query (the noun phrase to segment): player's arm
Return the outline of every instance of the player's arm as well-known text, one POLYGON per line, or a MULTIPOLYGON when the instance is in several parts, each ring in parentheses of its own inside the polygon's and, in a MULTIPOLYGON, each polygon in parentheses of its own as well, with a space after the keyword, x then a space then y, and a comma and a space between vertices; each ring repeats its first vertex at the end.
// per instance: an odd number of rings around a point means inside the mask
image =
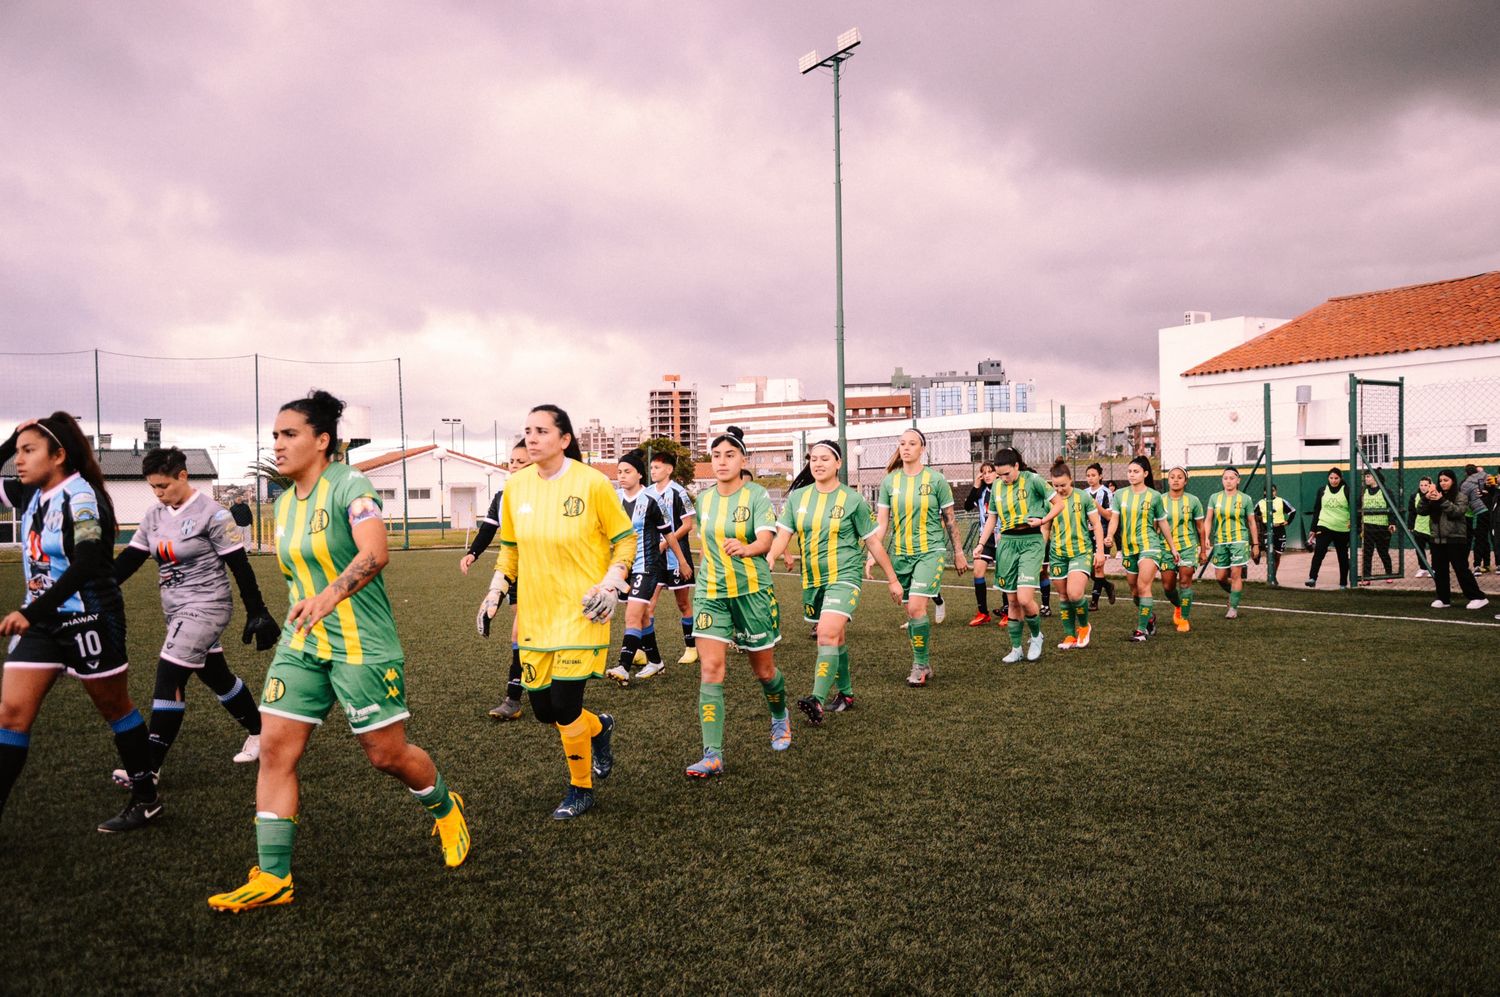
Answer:
POLYGON ((962 574, 968 570, 968 562, 960 540, 953 504, 951 502, 942 508, 942 517, 946 533, 952 545, 954 567, 957 573, 962 574))
POLYGON ((1246 517, 1249 521, 1249 530, 1252 552, 1258 549, 1260 545, 1260 532, 1254 516, 1246 517))
POLYGON ((494 496, 486 515, 480 519, 474 538, 460 562, 460 569, 466 576, 470 566, 489 548, 499 528, 500 507, 502 503, 503 490, 494 496))
POLYGON ((96 501, 92 496, 74 495, 63 498, 70 506, 72 517, 72 533, 64 538, 64 546, 69 558, 69 566, 53 584, 23 609, 10 613, 0 621, 0 635, 11 636, 25 633, 30 626, 53 617, 65 601, 75 594, 90 580, 111 572, 109 565, 113 538, 104 539, 96 501))
POLYGON ((597 527, 610 543, 609 565, 603 578, 582 596, 582 614, 593 623, 606 623, 611 618, 622 595, 629 591, 628 576, 635 557, 637 540, 633 524, 625 513, 612 484, 598 474, 593 496, 597 527))
POLYGON ((148 552, 142 547, 136 545, 133 538, 131 544, 127 545, 115 558, 113 566, 114 577, 117 584, 123 585, 145 562, 149 557, 148 552))
MULTIPOLYGON (((24 509, 29 500, 32 489, 23 485, 17 478, 7 477, 0 480, 0 504, 15 509, 24 509)), ((0 466, 9 461, 16 455, 17 439, 21 427, 19 425, 6 440, 0 442, 0 466)))
POLYGON ((768 560, 774 567, 774 562, 779 558, 785 557, 785 567, 791 571, 796 563, 788 550, 795 535, 793 530, 784 523, 780 523, 768 554, 768 560))
POLYGON ((1212 509, 1199 516, 1196 522, 1196 527, 1198 534, 1198 544, 1200 551, 1205 552, 1209 550, 1209 541, 1208 516, 1212 509))
POLYGON ((672 498, 675 515, 674 519, 682 524, 672 533, 681 546, 686 547, 696 516, 696 512, 692 505, 684 500, 681 493, 674 489, 672 489, 672 498))
POLYGON ((288 620, 297 632, 306 632, 333 612, 339 603, 353 595, 377 577, 389 561, 388 539, 380 508, 373 495, 361 494, 350 502, 347 512, 357 552, 340 575, 314 596, 301 600, 290 608, 288 620))
POLYGON ((1088 522, 1092 533, 1095 539, 1094 562, 1096 572, 1102 568, 1107 559, 1105 549, 1106 531, 1100 509, 1096 506, 1088 512, 1088 522))

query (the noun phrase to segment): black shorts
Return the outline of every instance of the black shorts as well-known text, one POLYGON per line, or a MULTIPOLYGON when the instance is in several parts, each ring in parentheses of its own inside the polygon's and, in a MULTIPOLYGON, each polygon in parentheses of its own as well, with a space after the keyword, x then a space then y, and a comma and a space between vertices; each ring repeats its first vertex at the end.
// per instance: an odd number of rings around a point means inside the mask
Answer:
POLYGON ((974 560, 985 560, 993 564, 996 559, 996 543, 995 536, 992 534, 990 538, 976 556, 974 560))
MULTIPOLYGON (((679 562, 679 569, 668 568, 666 558, 662 558, 658 565, 657 580, 660 585, 674 591, 692 587, 696 583, 690 578, 684 578, 680 569, 682 562, 679 562)), ((691 569, 692 565, 692 559, 688 556, 685 560, 687 566, 691 569)))
POLYGON ((16 668, 61 670, 84 680, 106 677, 124 672, 128 667, 125 618, 122 612, 69 614, 58 617, 55 621, 31 626, 24 635, 12 638, 4 667, 16 668))
POLYGON ((627 597, 628 601, 644 603, 650 603, 654 597, 659 584, 657 572, 648 571, 632 573, 629 578, 630 590, 627 597))

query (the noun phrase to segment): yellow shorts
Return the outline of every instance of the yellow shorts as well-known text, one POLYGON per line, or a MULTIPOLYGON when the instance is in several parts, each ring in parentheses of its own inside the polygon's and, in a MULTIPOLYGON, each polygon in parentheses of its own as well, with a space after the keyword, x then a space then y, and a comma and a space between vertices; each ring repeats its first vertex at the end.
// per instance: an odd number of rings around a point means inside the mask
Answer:
POLYGON ((579 681, 603 677, 606 649, 601 648, 583 649, 563 649, 548 651, 529 650, 522 648, 520 652, 522 671, 522 683, 525 689, 532 691, 548 688, 553 681, 579 681))

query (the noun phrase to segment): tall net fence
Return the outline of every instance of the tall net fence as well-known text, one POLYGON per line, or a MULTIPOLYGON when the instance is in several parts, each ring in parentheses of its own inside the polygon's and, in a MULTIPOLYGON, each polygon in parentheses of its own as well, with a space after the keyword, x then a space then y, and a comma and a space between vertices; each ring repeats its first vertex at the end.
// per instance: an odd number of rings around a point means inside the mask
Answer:
MULTIPOLYGON (((319 387, 347 403, 340 435, 354 448, 353 461, 400 448, 404 437, 400 360, 321 363, 254 355, 208 358, 147 357, 100 350, 57 354, 3 354, 10 377, 0 416, 8 425, 61 410, 73 414, 94 441, 121 526, 129 530, 156 499, 140 477, 141 456, 151 445, 178 446, 189 454, 189 474, 195 485, 228 505, 240 499, 252 510, 252 524, 245 532, 260 550, 272 544, 268 503, 279 489, 270 476, 271 432, 280 405, 319 387)), ((387 520, 399 522, 404 515, 404 495, 387 502, 387 520)), ((0 523, 0 542, 15 543, 14 523, 0 523)))

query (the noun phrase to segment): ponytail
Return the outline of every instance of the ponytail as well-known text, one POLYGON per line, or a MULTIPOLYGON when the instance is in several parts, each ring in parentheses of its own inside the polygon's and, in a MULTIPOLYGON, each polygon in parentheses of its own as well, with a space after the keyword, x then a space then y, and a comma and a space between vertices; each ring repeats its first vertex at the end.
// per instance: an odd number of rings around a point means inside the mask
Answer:
POLYGON ((76 473, 89 484, 95 495, 99 508, 102 539, 112 548, 117 531, 117 524, 112 502, 106 489, 102 471, 88 438, 72 415, 64 411, 57 411, 20 428, 34 428, 48 439, 47 445, 49 454, 64 453, 64 471, 70 474, 76 473))
POLYGON ((328 460, 334 460, 339 453, 338 424, 345 408, 345 403, 325 390, 313 389, 305 396, 282 405, 280 411, 296 411, 303 416, 315 434, 328 434, 329 440, 325 455, 328 460))
POLYGON ((564 456, 580 462, 583 460, 581 449, 569 415, 557 405, 548 403, 533 406, 530 413, 543 412, 550 414, 559 433, 568 435, 570 440, 564 449, 564 456))

